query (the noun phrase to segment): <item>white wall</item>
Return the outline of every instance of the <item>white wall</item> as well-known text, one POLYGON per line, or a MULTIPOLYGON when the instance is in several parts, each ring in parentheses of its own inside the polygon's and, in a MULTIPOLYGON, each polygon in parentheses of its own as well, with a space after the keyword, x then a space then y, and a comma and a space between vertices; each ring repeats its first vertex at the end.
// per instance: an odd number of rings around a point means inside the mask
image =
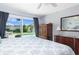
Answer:
POLYGON ((39 25, 42 24, 46 23, 45 22, 45 17, 40 17, 39 20, 39 25))
POLYGON ((73 7, 60 11, 53 13, 45 17, 45 23, 53 23, 53 34, 56 35, 71 36, 72 37, 79 37, 79 32, 72 32, 62 31, 58 31, 56 30, 59 25, 60 27, 60 18, 62 17, 74 15, 78 15, 79 13, 79 5, 78 5, 74 7, 73 7))

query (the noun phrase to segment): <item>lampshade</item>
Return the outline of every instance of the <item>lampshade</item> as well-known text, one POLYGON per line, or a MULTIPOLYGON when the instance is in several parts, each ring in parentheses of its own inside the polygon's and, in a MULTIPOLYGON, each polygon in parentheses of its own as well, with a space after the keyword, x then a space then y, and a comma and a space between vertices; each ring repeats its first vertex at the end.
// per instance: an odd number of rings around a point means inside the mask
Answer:
POLYGON ((56 30, 60 30, 60 29, 59 25, 56 30))

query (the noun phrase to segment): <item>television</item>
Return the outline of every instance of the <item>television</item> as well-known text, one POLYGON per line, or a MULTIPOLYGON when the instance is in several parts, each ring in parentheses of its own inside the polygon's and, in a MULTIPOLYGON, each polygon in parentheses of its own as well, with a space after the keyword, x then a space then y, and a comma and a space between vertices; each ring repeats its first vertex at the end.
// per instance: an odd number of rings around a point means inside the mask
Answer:
POLYGON ((63 17, 61 19, 61 26, 60 24, 61 31, 79 31, 79 15, 75 15, 71 16, 63 17))

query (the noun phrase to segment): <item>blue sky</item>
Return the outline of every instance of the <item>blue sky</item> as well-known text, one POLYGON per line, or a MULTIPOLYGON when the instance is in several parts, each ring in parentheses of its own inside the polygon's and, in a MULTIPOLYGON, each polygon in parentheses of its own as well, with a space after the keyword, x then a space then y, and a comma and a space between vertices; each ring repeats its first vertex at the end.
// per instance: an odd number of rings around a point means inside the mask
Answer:
MULTIPOLYGON (((9 18, 7 21, 7 23, 12 24, 18 25, 21 24, 21 21, 17 21, 16 18, 9 18)), ((24 19, 23 21, 23 25, 24 24, 28 25, 33 23, 33 20, 28 19, 24 19)))
POLYGON ((33 20, 25 19, 23 20, 23 24, 32 24, 33 22, 33 20))

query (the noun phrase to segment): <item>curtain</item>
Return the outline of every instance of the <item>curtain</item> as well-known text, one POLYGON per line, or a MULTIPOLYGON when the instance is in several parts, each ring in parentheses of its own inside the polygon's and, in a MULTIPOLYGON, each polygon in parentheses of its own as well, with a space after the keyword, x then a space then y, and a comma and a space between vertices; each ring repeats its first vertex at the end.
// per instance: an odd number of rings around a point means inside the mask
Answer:
POLYGON ((36 37, 39 37, 39 21, 37 17, 32 18, 34 19, 34 21, 35 31, 36 37))
POLYGON ((8 18, 9 13, 4 12, 0 11, 0 34, 1 38, 4 38, 5 34, 6 22, 8 18))

